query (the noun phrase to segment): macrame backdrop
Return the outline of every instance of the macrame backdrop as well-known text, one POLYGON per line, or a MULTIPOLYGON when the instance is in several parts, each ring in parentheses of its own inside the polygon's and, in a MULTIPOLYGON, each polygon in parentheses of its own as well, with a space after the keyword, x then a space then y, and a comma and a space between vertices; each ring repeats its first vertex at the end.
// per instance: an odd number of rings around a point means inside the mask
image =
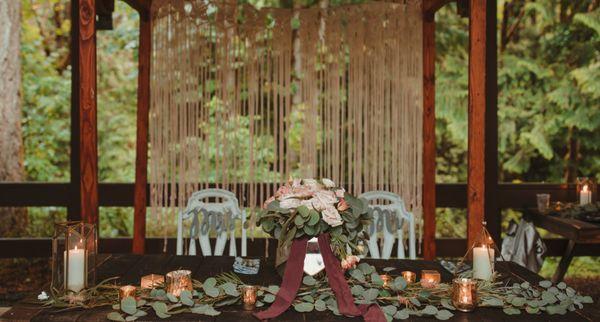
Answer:
POLYGON ((371 190, 385 190, 398 193, 415 215, 420 227, 422 208, 422 35, 421 0, 401 3, 370 2, 366 4, 304 9, 256 8, 227 2, 169 1, 153 13, 150 131, 150 176, 152 213, 163 223, 174 219, 193 191, 209 187, 219 187, 235 192, 244 207, 258 207, 272 192, 269 188, 292 177, 298 178, 329 177, 356 195, 371 190))

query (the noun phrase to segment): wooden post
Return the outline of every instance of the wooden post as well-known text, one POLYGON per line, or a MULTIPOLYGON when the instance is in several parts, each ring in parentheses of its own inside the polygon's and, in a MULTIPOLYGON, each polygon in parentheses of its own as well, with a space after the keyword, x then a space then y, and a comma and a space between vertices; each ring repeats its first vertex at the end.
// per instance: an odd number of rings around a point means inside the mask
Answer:
POLYGON ((469 114, 468 139, 468 178, 467 195, 468 226, 467 232, 468 242, 467 247, 473 244, 481 229, 481 225, 484 220, 488 220, 488 228, 495 238, 499 237, 500 218, 496 202, 497 182, 497 138, 496 75, 495 12, 496 0, 470 0, 469 7, 469 39, 469 101, 468 110, 469 114))
POLYGON ((435 193, 436 185, 436 151, 435 128, 435 28, 434 13, 429 13, 425 12, 423 22, 423 193, 423 218, 424 222, 423 243, 423 257, 427 260, 434 260, 436 253, 435 242, 436 220, 436 197, 435 193))
MULTIPOLYGON (((67 210, 67 220, 72 221, 81 220, 81 194, 80 157, 79 153, 80 141, 80 119, 79 115, 80 101, 79 89, 80 83, 79 48, 79 23, 71 23, 71 42, 70 46, 71 71, 71 110, 70 157, 70 180, 69 203, 67 210)), ((71 22, 79 22, 79 1, 71 1, 71 22)))
POLYGON ((501 216, 498 198, 498 113, 497 100, 498 96, 497 81, 497 5, 495 0, 487 0, 486 13, 486 78, 485 82, 486 90, 486 105, 485 126, 486 130, 485 155, 485 212, 484 217, 487 223, 487 229, 496 242, 500 242, 501 230, 501 216))
POLYGON ((98 166, 97 143, 97 110, 96 87, 96 57, 95 0, 79 0, 78 14, 79 32, 78 38, 79 48, 78 58, 79 74, 79 104, 78 108, 79 118, 79 150, 80 194, 81 217, 84 221, 98 224, 98 166))
POLYGON ((137 101, 137 122, 136 145, 135 183, 134 198, 134 216, 133 253, 139 254, 143 254, 145 250, 146 217, 147 195, 148 137, 150 93, 150 74, 151 52, 151 20, 149 10, 139 10, 140 24, 139 49, 138 55, 139 63, 137 101))

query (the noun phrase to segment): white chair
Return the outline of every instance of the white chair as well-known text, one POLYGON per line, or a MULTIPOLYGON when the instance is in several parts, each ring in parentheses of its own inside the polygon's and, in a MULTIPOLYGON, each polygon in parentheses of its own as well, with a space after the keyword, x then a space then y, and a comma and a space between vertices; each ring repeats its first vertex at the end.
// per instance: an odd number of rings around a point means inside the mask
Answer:
POLYGON ((398 242, 398 258, 406 258, 404 247, 404 232, 403 228, 406 220, 408 226, 409 234, 409 254, 411 259, 416 259, 415 224, 414 215, 406 210, 404 203, 399 195, 385 191, 372 191, 361 194, 359 197, 366 199, 373 214, 373 222, 369 229, 370 238, 368 242, 369 255, 373 258, 378 258, 389 259, 391 256, 393 245, 397 236, 398 242), (383 232, 383 244, 380 249, 378 242, 378 233, 383 232), (380 200, 385 202, 385 204, 372 204, 371 202, 380 200))
POLYGON ((177 255, 183 255, 183 245, 184 241, 183 232, 183 220, 192 219, 190 231, 190 242, 188 251, 188 255, 196 255, 196 244, 195 239, 198 238, 201 250, 203 256, 222 256, 227 240, 227 233, 230 233, 229 256, 237 256, 235 237, 235 220, 241 220, 242 233, 241 240, 241 257, 247 256, 246 233, 244 226, 246 214, 245 211, 240 210, 236 196, 232 192, 221 189, 205 189, 195 192, 190 197, 186 209, 182 212, 178 212, 177 233, 177 255), (209 234, 211 230, 216 231, 217 235, 214 252, 212 251, 210 243, 209 234), (219 202, 210 202, 204 201, 208 198, 214 198, 219 202), (199 220, 199 214, 202 214, 202 221, 199 220))

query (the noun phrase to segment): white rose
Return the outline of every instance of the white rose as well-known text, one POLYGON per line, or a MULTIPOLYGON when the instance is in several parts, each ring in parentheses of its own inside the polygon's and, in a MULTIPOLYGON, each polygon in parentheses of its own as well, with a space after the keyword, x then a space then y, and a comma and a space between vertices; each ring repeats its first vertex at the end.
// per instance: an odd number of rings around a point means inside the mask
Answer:
POLYGON ((323 185, 328 188, 333 188, 335 187, 335 183, 331 180, 327 178, 323 178, 322 181, 323 185))
POLYGON ((301 205, 305 206, 310 210, 315 209, 315 207, 314 207, 312 202, 314 199, 315 198, 308 200, 301 200, 301 205))
POLYGON ((280 201, 280 205, 278 205, 282 208, 290 209, 297 208, 299 205, 300 207, 301 202, 299 199, 291 198, 287 198, 280 201))
POLYGON ((345 193, 345 189, 341 188, 339 190, 338 188, 335 192, 336 197, 340 198, 344 198, 345 193))
POLYGON ((332 227, 335 227, 340 225, 344 223, 340 215, 337 210, 333 207, 327 207, 326 209, 322 211, 322 217, 324 221, 332 227))
POLYGON ((326 206, 329 206, 334 204, 338 202, 338 199, 333 191, 326 190, 322 190, 315 193, 314 198, 316 198, 320 202, 326 206))

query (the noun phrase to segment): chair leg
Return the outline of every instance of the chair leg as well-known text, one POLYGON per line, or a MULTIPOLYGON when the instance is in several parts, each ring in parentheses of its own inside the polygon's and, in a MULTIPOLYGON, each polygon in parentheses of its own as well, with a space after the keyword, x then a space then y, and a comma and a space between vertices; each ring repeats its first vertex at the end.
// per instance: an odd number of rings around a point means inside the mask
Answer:
POLYGON ((177 240, 176 251, 176 255, 183 255, 183 222, 182 213, 180 212, 178 213, 177 224, 177 240))
POLYGON ((246 258, 247 254, 247 243, 246 239, 247 239, 245 226, 246 216, 246 210, 242 211, 241 226, 241 256, 246 258))

